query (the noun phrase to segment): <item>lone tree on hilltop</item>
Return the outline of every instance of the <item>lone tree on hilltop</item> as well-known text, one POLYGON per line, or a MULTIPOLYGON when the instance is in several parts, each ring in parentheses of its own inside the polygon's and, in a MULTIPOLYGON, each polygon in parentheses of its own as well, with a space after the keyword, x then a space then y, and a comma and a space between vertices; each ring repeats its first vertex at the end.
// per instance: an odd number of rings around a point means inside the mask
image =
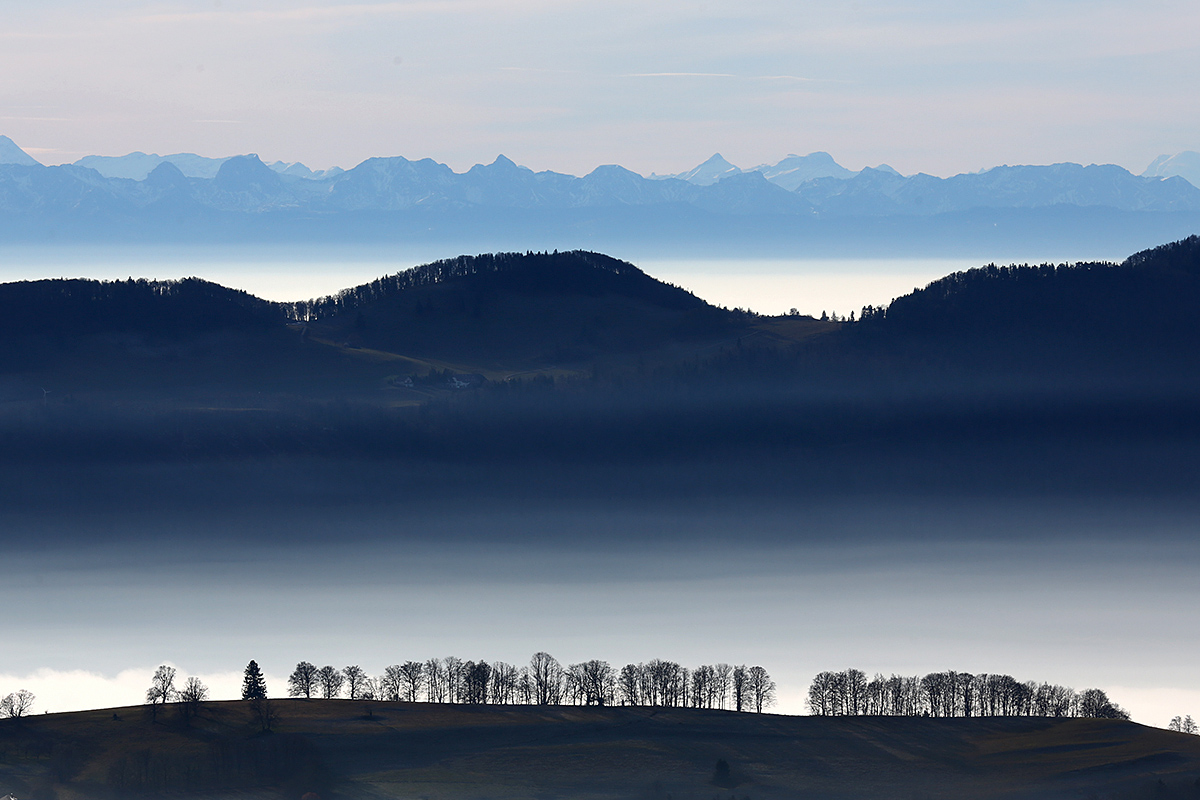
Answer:
POLYGON ((17 692, 9 694, 0 700, 0 718, 20 718, 28 714, 32 707, 35 697, 29 690, 22 689, 17 692))
POLYGON ((310 699, 317 686, 318 669, 311 662, 303 661, 298 663, 288 680, 288 688, 289 696, 296 697, 302 696, 306 699, 310 699))
POLYGON ((265 680, 263 675, 255 660, 251 660, 245 669, 242 691, 242 700, 266 699, 267 695, 265 680))

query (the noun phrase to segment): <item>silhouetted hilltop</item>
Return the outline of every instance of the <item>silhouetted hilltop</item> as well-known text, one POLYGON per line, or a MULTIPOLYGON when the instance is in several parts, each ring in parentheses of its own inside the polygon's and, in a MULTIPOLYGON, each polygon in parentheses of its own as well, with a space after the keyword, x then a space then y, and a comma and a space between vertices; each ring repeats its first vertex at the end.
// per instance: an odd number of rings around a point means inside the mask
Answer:
MULTIPOLYGON (((949 275, 896 300, 885 309, 865 309, 861 324, 846 327, 841 344, 857 354, 852 362, 868 354, 874 362, 887 361, 894 365, 935 365, 949 377, 956 371, 974 373, 999 367, 1029 375, 1040 373, 1051 380, 1061 375, 1084 371, 1122 385, 1154 373, 1161 379, 1190 379, 1200 343, 1200 319, 1194 311, 1200 303, 1200 237, 1194 237, 1135 254, 1120 264, 1101 262, 998 266, 994 264, 949 275)), ((834 358, 846 358, 849 354, 840 351, 834 358)))
POLYGON ((410 355, 436 357, 462 363, 575 363, 605 356, 647 351, 728 334, 744 323, 743 315, 718 309, 686 291, 654 279, 631 264, 598 253, 575 251, 567 252, 464 256, 420 266, 316 301, 291 304, 288 311, 295 319, 308 322, 311 334, 357 346, 410 355))
POLYGON ((55 279, 0 284, 0 332, 8 335, 41 334, 63 337, 112 333, 136 333, 157 336, 178 337, 225 329, 251 329, 282 325, 286 320, 282 308, 247 293, 195 278, 174 281, 55 279))
POLYGON ((1120 264, 1095 263, 988 266, 949 275, 894 301, 886 310, 886 326, 892 330, 992 334, 1007 330, 1043 333, 1054 331, 1088 336, 1120 330, 1122 335, 1144 335, 1150 332, 1193 332, 1200 329, 1194 310, 1200 297, 1200 237, 1194 237, 1137 253, 1120 264))
POLYGON ((1124 800, 1194 798, 1200 771, 1200 738, 1119 721, 988 717, 970 719, 805 717, 662 708, 456 705, 325 700, 275 701, 274 732, 263 734, 246 702, 206 703, 188 720, 168 706, 153 721, 144 708, 127 708, 0 721, 0 790, 33 797, 214 797, 433 797, 456 800, 508 797, 591 798, 595 800, 735 797, 763 800, 803 797, 837 800, 856 798, 1117 798, 1124 800))
POLYGON ((600 253, 573 251, 556 253, 503 253, 456 257, 415 267, 320 299, 290 304, 291 314, 298 320, 316 320, 355 310, 375 302, 392 298, 414 289, 439 284, 471 281, 475 294, 490 292, 553 293, 572 293, 596 296, 606 293, 646 301, 674 311, 710 307, 707 303, 686 290, 658 281, 631 264, 600 253))
MULTIPOLYGON (((1109 447, 1114 430, 1136 436, 1145 448, 1184 448, 1200 434, 1194 411, 1200 387, 1200 324, 1191 311, 1200 300, 1200 240, 1190 239, 1109 264, 982 268, 947 277, 856 323, 824 322, 800 316, 770 318, 716 308, 623 262, 591 252, 505 254, 457 258, 419 267, 318 300, 278 305, 205 283, 49 281, 0 287, 0 317, 8 346, 0 362, 0 432, 14 453, 39 452, 54 457, 286 453, 509 460, 787 457, 852 446, 894 454, 1017 446, 1042 447, 1052 438, 1076 447, 1109 447)), ((1184 476, 1190 468, 1166 455, 1157 462, 1184 476)))

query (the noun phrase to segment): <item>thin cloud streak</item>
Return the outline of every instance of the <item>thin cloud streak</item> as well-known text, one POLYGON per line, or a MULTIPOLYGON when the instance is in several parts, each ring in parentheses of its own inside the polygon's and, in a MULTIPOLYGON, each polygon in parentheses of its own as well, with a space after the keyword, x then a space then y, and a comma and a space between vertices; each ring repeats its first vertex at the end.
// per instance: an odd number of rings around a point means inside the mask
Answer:
POLYGON ((684 72, 683 72, 657 72, 653 73, 633 73, 620 75, 623 78, 642 78, 665 77, 701 77, 732 78, 739 77, 733 74, 725 73, 684 72))

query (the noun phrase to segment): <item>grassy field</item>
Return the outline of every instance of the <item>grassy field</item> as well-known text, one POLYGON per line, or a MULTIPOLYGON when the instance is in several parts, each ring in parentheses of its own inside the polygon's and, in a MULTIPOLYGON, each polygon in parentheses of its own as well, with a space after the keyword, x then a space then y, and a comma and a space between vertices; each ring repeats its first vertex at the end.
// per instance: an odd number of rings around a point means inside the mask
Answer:
POLYGON ((272 733, 261 733, 244 702, 208 703, 188 721, 171 705, 153 718, 141 707, 40 716, 0 723, 0 789, 24 800, 184 796, 199 798, 422 798, 426 800, 586 798, 644 800, 810 798, 1179 798, 1200 796, 1200 738, 1110 720, 837 718, 792 717, 684 709, 476 706, 288 700, 275 702, 280 718, 272 733), (728 779, 716 775, 718 760, 729 764, 728 779))

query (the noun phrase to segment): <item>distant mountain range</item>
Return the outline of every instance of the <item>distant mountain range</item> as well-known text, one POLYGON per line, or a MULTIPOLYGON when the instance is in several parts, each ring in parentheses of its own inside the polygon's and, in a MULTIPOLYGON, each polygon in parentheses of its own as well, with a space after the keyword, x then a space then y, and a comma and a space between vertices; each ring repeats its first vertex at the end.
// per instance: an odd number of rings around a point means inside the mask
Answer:
POLYGON ((299 163, 263 163, 255 154, 213 159, 192 154, 89 156, 69 165, 42 166, 6 137, 0 137, 0 236, 10 241, 224 239, 373 240, 512 237, 510 244, 607 243, 625 239, 696 244, 702 242, 806 244, 823 239, 851 242, 880 236, 883 244, 915 236, 986 241, 994 236, 1082 239, 1091 231, 1111 237, 1116 230, 1154 241, 1194 232, 1200 220, 1200 153, 1160 157, 1140 176, 1114 165, 1005 166, 944 178, 923 174, 904 176, 886 165, 854 172, 839 165, 828 153, 818 152, 744 170, 716 155, 684 174, 646 177, 617 165, 604 165, 581 177, 519 166, 504 156, 461 173, 431 159, 371 158, 350 169, 311 170, 299 163))

